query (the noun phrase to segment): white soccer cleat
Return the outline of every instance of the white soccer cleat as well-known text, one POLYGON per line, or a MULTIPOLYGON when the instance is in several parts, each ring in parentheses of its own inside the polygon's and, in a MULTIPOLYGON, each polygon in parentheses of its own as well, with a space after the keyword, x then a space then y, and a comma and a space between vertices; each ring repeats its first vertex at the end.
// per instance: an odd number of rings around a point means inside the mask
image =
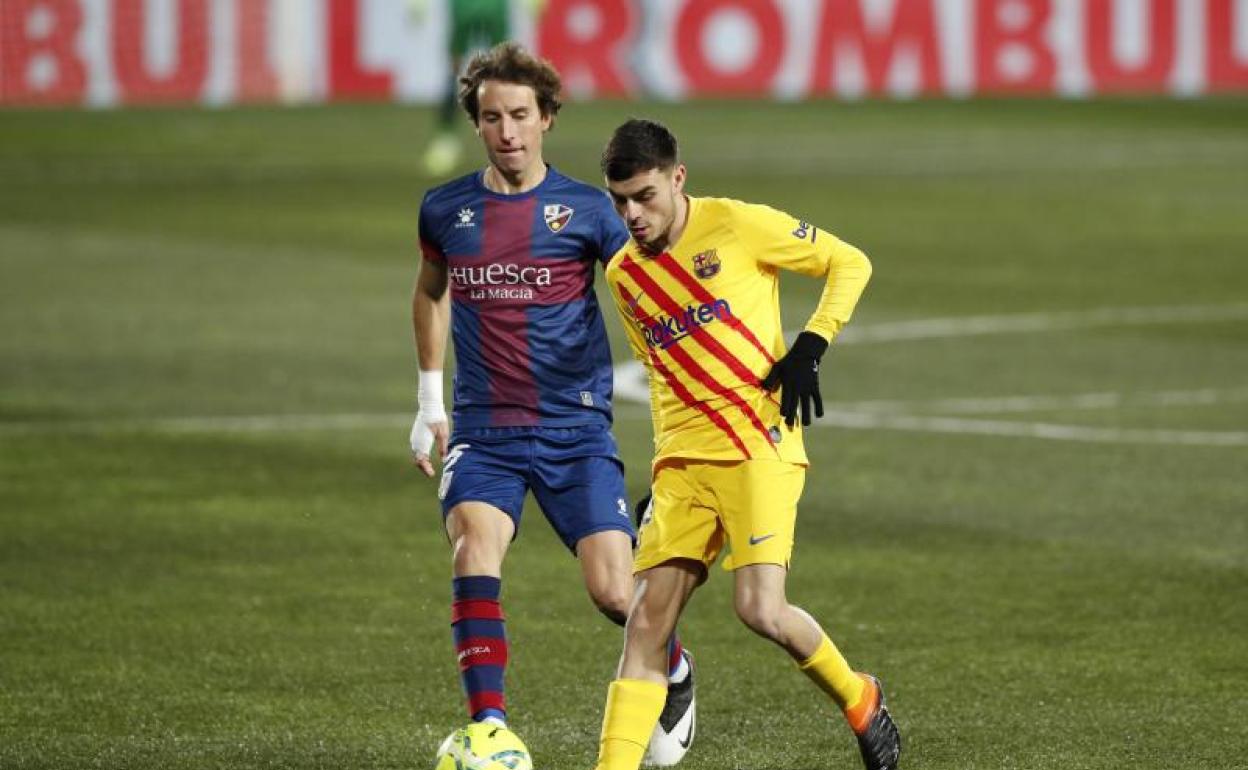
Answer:
POLYGON ((694 675, 692 658, 686 650, 683 654, 688 665, 688 674, 679 682, 669 684, 667 698, 643 759, 643 765, 650 767, 670 767, 681 761, 692 743, 696 729, 696 705, 694 687, 694 675))

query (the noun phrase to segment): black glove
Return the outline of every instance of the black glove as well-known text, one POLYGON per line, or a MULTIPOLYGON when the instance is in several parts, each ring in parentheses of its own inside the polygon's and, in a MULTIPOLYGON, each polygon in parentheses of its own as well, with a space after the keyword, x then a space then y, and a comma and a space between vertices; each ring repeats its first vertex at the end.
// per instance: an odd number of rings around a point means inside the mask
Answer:
POLYGON ((640 529, 643 519, 648 508, 650 507, 652 499, 652 492, 647 491, 646 495, 637 501, 634 507, 634 516, 635 526, 640 529))
POLYGON ((816 333, 802 331, 788 351, 773 367, 761 384, 764 389, 773 391, 779 386, 781 390, 780 413, 789 427, 794 426, 799 402, 801 407, 803 425, 811 425, 811 403, 813 399, 815 416, 823 417, 823 406, 818 384, 818 374, 819 362, 828 347, 828 342, 816 333))

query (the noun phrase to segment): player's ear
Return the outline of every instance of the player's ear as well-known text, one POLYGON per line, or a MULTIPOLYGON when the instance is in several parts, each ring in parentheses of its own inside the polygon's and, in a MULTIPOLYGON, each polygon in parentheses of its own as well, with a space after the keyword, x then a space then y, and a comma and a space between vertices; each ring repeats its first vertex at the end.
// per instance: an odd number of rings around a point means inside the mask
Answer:
POLYGON ((684 164, 677 164, 673 170, 671 175, 673 190, 676 194, 682 194, 687 174, 687 170, 684 164))

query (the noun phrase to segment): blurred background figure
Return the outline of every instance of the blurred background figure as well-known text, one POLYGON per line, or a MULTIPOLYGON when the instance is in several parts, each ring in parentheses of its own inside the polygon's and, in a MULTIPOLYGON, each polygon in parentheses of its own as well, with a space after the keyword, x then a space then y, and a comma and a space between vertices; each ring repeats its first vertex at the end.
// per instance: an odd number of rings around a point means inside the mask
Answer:
MULTIPOLYGON (((443 177, 455 169, 462 156, 462 145, 456 133, 456 114, 458 110, 458 78, 467 55, 476 50, 486 49, 511 38, 510 9, 508 0, 447 0, 447 24, 445 36, 448 80, 436 114, 436 126, 434 134, 424 152, 423 161, 425 172, 432 177, 443 177)), ((425 23, 429 15, 430 0, 408 0, 408 16, 416 25, 425 23)), ((536 19, 545 5, 545 0, 523 0, 523 9, 536 19)))

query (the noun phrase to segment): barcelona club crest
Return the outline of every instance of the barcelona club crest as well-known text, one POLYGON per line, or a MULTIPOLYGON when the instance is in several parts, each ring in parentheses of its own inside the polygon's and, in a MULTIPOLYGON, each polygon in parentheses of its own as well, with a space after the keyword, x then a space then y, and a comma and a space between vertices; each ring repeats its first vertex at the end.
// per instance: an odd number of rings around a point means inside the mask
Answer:
POLYGON ((561 231, 565 228, 572 217, 574 210, 566 205, 560 204, 548 204, 544 206, 544 220, 547 226, 552 233, 557 233, 561 231))
POLYGON ((695 274, 701 279, 706 280, 716 275, 720 270, 721 262, 717 254, 717 250, 711 249, 694 256, 692 261, 695 274))

